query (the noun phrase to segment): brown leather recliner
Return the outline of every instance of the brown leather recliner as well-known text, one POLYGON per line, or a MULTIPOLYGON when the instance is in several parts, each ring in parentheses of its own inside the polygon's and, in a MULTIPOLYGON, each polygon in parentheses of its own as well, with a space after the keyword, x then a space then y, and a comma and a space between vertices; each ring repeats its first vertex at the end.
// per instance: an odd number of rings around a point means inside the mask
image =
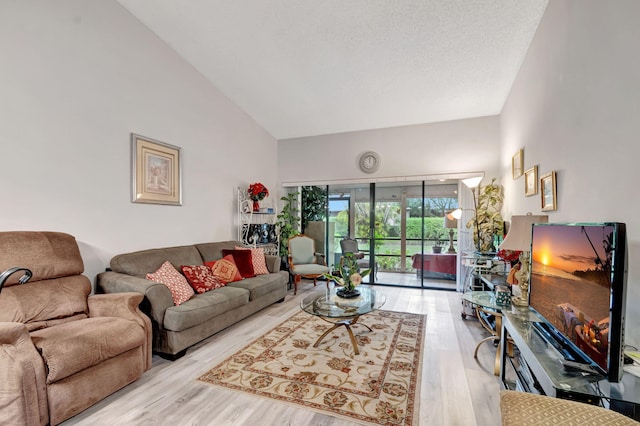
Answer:
POLYGON ((0 288, 0 424, 55 425, 73 416, 107 396, 137 379, 151 367, 151 321, 137 308, 143 297, 140 293, 92 295, 90 280, 82 274, 84 266, 75 238, 63 232, 15 232, 0 232, 0 275, 5 283, 0 288), (33 276, 26 282, 29 276, 22 271, 1 273, 15 267, 29 269, 33 276))

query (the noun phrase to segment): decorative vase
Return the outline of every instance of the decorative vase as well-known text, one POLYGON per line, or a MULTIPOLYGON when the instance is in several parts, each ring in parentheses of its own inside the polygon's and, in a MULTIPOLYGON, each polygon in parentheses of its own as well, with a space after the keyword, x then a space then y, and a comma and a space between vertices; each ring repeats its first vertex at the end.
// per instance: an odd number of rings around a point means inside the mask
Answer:
POLYGON ((255 212, 259 212, 260 208, 260 206, 259 201, 255 200, 253 200, 253 211, 255 212))
POLYGON ((356 297, 360 295, 360 292, 356 289, 349 289, 342 287, 344 288, 341 288, 336 291, 336 295, 343 298, 352 298, 356 297))
POLYGON ((442 252, 442 247, 440 246, 433 246, 432 248, 432 252, 436 254, 438 254, 442 252))

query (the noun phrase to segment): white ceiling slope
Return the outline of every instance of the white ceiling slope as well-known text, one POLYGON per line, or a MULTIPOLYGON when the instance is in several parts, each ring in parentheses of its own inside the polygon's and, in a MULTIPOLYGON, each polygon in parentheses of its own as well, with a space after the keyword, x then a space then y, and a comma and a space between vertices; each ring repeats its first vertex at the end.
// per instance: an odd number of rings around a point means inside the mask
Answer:
POLYGON ((434 122, 499 114, 546 6, 547 0, 164 0, 117 0, 128 10, 191 64, 273 136, 279 139, 434 122))

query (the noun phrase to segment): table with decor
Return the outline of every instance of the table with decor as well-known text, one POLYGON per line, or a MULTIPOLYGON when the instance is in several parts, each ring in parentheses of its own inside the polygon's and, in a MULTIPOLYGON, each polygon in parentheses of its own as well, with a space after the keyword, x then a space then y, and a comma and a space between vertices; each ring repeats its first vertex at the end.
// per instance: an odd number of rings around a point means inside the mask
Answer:
POLYGON ((372 331, 366 324, 357 322, 361 316, 381 308, 386 301, 385 295, 381 292, 365 286, 358 286, 359 296, 349 298, 341 297, 337 294, 341 288, 337 287, 315 292, 304 298, 301 302, 301 309, 310 314, 318 317, 332 324, 330 328, 319 337, 313 346, 317 347, 323 340, 328 335, 334 330, 342 326, 346 328, 348 334, 354 348, 354 352, 357 356, 359 352, 358 346, 352 328, 355 325, 361 325, 372 331))

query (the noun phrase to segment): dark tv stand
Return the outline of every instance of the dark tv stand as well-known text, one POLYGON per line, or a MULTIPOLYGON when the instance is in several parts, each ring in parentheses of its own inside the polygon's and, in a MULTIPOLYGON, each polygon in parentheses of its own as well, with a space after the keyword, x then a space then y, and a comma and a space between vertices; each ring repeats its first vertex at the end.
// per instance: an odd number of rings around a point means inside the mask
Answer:
POLYGON ((550 342, 552 339, 543 338, 539 328, 540 319, 527 308, 512 308, 511 312, 503 309, 500 380, 502 388, 546 395, 553 397, 568 399, 605 407, 621 413, 640 421, 640 378, 625 372, 620 382, 616 383, 610 382, 587 362, 580 359, 568 359, 561 344, 560 349, 550 342))

